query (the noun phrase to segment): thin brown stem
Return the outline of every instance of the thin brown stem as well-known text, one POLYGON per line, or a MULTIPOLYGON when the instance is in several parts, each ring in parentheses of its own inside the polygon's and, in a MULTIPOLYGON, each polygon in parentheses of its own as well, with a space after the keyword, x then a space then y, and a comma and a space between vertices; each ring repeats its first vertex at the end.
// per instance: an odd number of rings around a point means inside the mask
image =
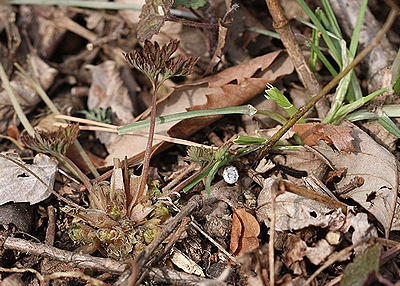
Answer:
POLYGON ((145 190, 147 183, 148 176, 150 163, 152 152, 152 148, 155 130, 156 111, 157 101, 157 91, 160 85, 157 79, 152 82, 153 88, 153 93, 151 105, 150 123, 148 140, 147 143, 144 158, 142 169, 140 184, 139 188, 138 195, 139 200, 145 194, 145 190))
POLYGON ((186 19, 177 17, 169 13, 168 15, 167 13, 166 20, 167 20, 180 23, 185 25, 188 26, 205 29, 216 29, 218 28, 218 24, 207 23, 191 21, 186 19))
MULTIPOLYGON (((280 36, 282 43, 285 47, 294 65, 300 80, 308 91, 312 97, 313 96, 317 95, 321 89, 319 83, 310 69, 306 61, 299 45, 292 30, 291 26, 284 13, 280 5, 278 0, 265 0, 273 20, 273 27, 280 36)), ((324 118, 327 114, 329 110, 329 105, 326 99, 317 103, 316 106, 317 111, 320 118, 324 118)))

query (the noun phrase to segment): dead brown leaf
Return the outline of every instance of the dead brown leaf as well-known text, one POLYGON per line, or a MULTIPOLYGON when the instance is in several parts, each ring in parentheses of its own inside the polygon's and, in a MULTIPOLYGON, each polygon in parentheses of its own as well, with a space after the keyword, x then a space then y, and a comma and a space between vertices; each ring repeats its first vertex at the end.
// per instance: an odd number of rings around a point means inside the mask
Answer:
POLYGON ((329 160, 336 169, 347 168, 346 176, 335 187, 340 188, 346 186, 355 177, 362 177, 364 180, 364 184, 347 193, 346 196, 354 200, 373 215, 382 225, 385 230, 386 235, 388 235, 393 217, 396 204, 398 184, 398 164, 396 158, 388 151, 375 141, 368 135, 356 126, 345 121, 345 127, 349 127, 353 129, 354 144, 356 151, 350 153, 332 150, 329 146, 318 146, 312 147, 315 149, 329 160))
POLYGON ((235 256, 239 256, 239 255, 252 250, 259 246, 259 241, 258 236, 260 233, 260 227, 257 219, 243 208, 242 208, 235 211, 233 215, 232 224, 231 238, 230 243, 230 249, 231 253, 235 256))
POLYGON ((351 134, 352 130, 353 129, 346 126, 335 126, 330 124, 316 123, 308 123, 306 124, 295 124, 293 127, 294 131, 299 135, 305 144, 310 146, 314 146, 318 140, 324 140, 333 143, 336 148, 341 151, 350 152, 356 151, 354 147, 352 142, 354 139, 351 134))

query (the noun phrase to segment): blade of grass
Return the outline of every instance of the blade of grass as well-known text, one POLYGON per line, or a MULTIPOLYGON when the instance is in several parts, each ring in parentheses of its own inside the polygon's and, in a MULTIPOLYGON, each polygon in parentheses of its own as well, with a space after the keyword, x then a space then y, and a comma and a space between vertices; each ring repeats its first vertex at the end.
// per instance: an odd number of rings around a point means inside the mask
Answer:
MULTIPOLYGON (((317 30, 318 32, 318 27, 315 25, 306 20, 301 18, 302 17, 295 16, 294 19, 295 19, 301 23, 314 30, 317 30)), ((327 31, 325 32, 329 35, 328 36, 336 40, 340 40, 341 38, 336 36, 335 34, 329 31, 327 31)))
POLYGON ((382 110, 379 115, 379 117, 378 121, 385 129, 398 138, 400 138, 400 130, 397 126, 386 113, 382 110))
MULTIPOLYGON (((333 77, 337 76, 338 72, 335 69, 330 62, 322 52, 319 46, 312 42, 310 42, 309 41, 312 52, 316 54, 323 64, 326 67, 333 77)), ((315 31, 317 30, 313 30, 313 32, 315 31)))
MULTIPOLYGON (((185 119, 203 116, 212 116, 232 114, 242 114, 251 116, 257 113, 256 109, 250 105, 245 105, 243 106, 236 106, 232 107, 218 108, 206 110, 197 110, 158 117, 156 119, 156 124, 162 124, 170 122, 183 120, 185 119)), ((121 126, 117 128, 119 135, 125 134, 131 132, 146 128, 148 128, 150 124, 150 120, 146 119, 141 121, 128 124, 121 126)))
POLYGON ((332 56, 337 63, 342 67, 341 63, 341 59, 340 55, 335 46, 333 42, 329 36, 325 28, 322 24, 317 18, 304 1, 305 0, 297 0, 297 1, 303 10, 321 33, 322 37, 324 40, 329 49, 332 56))
MULTIPOLYGON (((117 2, 93 1, 80 1, 58 0, 10 0, 3 3, 5 5, 39 5, 46 4, 44 5, 67 6, 86 8, 93 9, 118 10, 134 10, 141 11, 142 7, 142 4, 136 4, 117 2)), ((190 19, 194 20, 198 19, 193 13, 176 9, 171 9, 170 11, 173 15, 190 19)))
POLYGON ((334 123, 342 120, 346 115, 355 110, 359 108, 369 101, 378 96, 388 91, 388 89, 387 88, 383 88, 357 100, 352 103, 346 105, 339 108, 334 117, 334 123))
POLYGON ((23 126, 30 136, 34 136, 34 130, 32 126, 26 116, 14 93, 7 76, 2 64, 0 63, 0 77, 3 83, 4 87, 7 92, 9 96, 14 109, 23 126))
POLYGON ((355 55, 357 51, 358 44, 361 28, 368 2, 368 0, 363 0, 360 6, 360 8, 357 19, 352 36, 350 43, 349 50, 353 57, 355 55))
MULTIPOLYGON (((267 84, 267 88, 265 91, 265 97, 268 99, 273 100, 289 115, 287 116, 291 116, 293 115, 298 111, 296 107, 291 103, 289 101, 280 91, 280 90, 270 84, 267 84)), ((305 123, 304 117, 299 120, 300 123, 305 123)))
POLYGON ((329 20, 331 28, 334 34, 339 38, 343 38, 338 22, 330 4, 328 0, 322 0, 322 4, 324 8, 326 15, 329 20))

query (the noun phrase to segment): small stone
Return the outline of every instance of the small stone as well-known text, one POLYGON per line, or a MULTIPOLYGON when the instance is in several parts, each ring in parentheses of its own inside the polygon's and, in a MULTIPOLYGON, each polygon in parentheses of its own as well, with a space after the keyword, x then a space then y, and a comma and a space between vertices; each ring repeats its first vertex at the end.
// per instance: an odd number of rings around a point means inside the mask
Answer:
POLYGON ((227 184, 233 184, 237 182, 239 178, 239 174, 237 168, 234 166, 226 166, 223 172, 223 178, 227 184))

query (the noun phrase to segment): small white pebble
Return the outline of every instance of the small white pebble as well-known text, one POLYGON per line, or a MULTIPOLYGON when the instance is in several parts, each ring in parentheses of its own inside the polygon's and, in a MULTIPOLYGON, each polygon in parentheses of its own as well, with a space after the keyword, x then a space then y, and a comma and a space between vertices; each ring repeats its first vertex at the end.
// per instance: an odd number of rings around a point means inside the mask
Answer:
POLYGON ((343 238, 343 234, 337 231, 329 231, 326 236, 326 238, 325 238, 330 245, 335 246, 339 245, 341 242, 343 238))
POLYGON ((223 178, 227 184, 233 184, 237 182, 239 178, 239 174, 237 168, 234 166, 228 166, 224 168, 223 173, 223 178))

